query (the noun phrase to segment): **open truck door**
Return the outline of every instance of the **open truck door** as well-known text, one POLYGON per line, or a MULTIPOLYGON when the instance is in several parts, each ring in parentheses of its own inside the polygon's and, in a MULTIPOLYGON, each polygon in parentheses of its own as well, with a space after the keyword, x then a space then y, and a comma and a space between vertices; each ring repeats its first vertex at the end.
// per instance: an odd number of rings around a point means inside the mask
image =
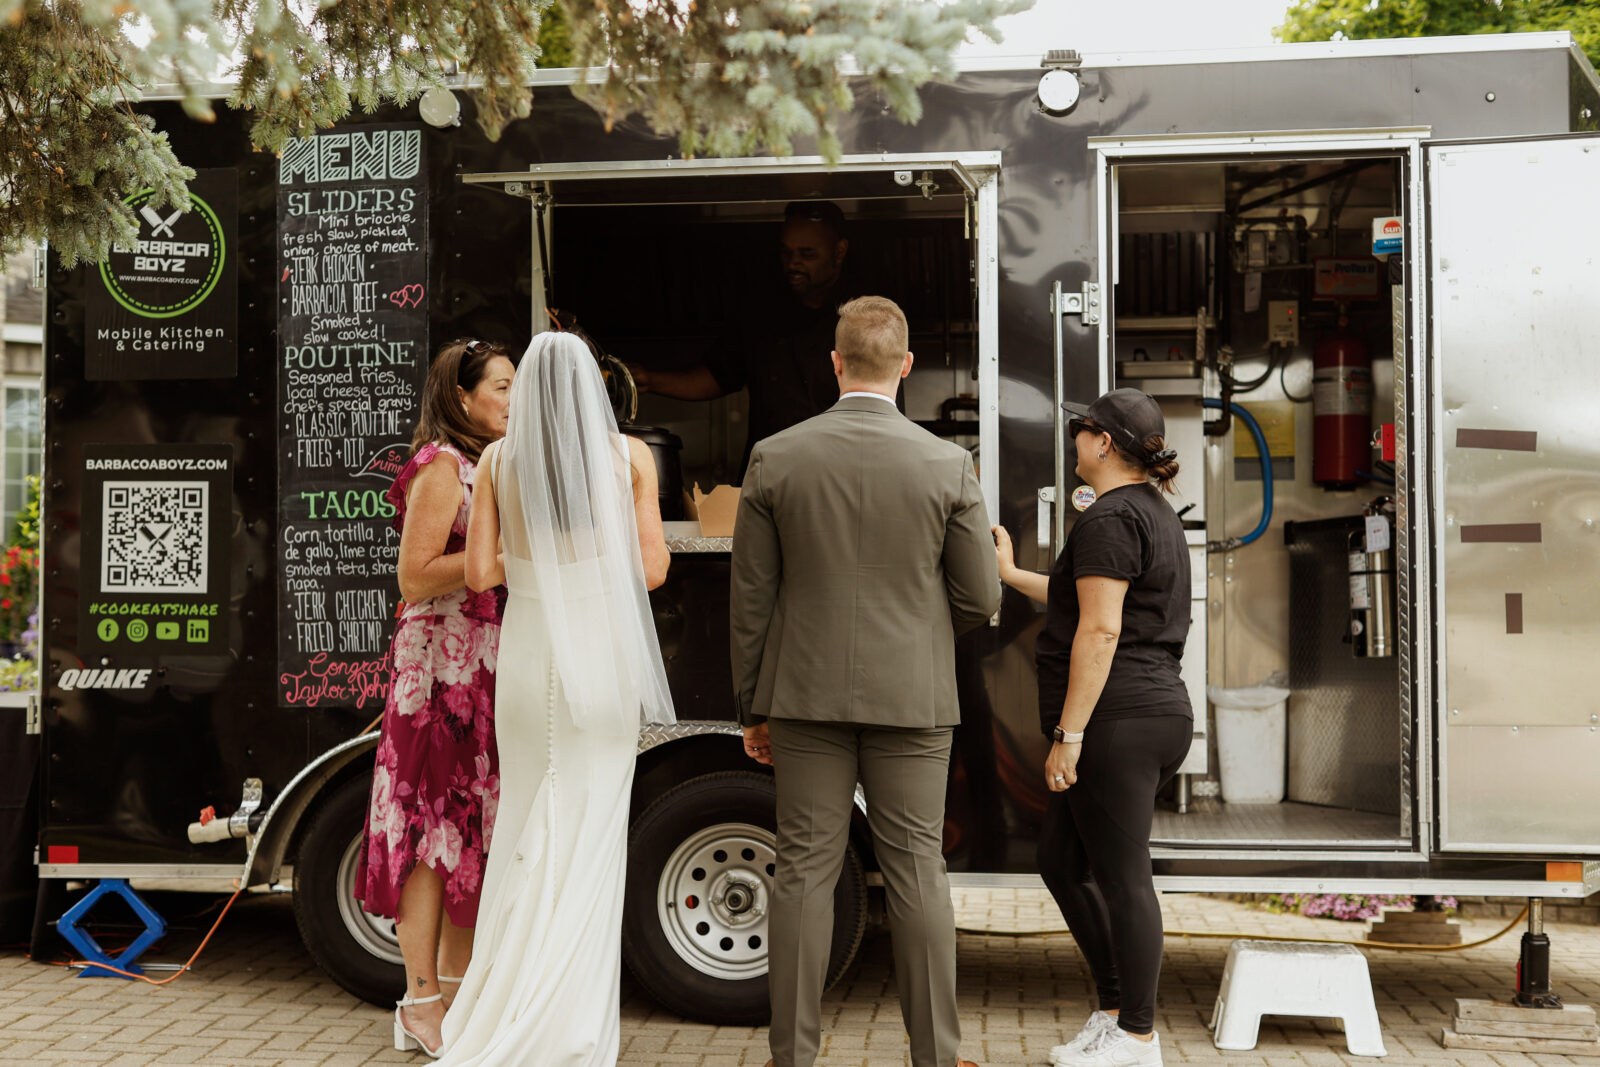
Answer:
POLYGON ((1600 854, 1600 704, 1594 696, 1592 659, 1600 629, 1600 444, 1591 425, 1600 406, 1600 336, 1592 322, 1600 216, 1600 136, 1575 136, 1438 144, 1427 147, 1428 256, 1431 323, 1428 349, 1435 392, 1432 475, 1441 580, 1433 591, 1438 603, 1438 847, 1445 852, 1600 854))

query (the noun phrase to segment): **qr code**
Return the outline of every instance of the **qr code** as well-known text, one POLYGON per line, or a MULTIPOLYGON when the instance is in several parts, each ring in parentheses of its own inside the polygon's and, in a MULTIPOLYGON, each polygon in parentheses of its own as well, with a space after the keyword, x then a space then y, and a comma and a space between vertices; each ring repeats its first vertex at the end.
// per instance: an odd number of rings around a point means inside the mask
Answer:
POLYGON ((207 584, 209 484, 204 482, 105 482, 103 487, 104 524, 101 557, 101 591, 136 593, 206 593, 207 584))

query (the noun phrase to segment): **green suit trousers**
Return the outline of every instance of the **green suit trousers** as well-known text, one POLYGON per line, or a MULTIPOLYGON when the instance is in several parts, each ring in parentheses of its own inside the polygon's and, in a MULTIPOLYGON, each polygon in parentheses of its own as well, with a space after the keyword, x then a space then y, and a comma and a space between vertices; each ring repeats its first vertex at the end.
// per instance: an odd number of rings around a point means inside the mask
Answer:
POLYGON ((769 930, 769 975, 773 1016, 769 1041, 776 1067, 812 1067, 820 1049, 820 1010, 833 930, 833 893, 842 869, 858 780, 865 794, 868 821, 884 882, 900 1002, 914 1067, 956 1067, 960 1037, 956 1000, 956 944, 953 907, 942 848, 951 727, 904 728, 772 718, 769 727, 777 793, 777 856, 769 930))

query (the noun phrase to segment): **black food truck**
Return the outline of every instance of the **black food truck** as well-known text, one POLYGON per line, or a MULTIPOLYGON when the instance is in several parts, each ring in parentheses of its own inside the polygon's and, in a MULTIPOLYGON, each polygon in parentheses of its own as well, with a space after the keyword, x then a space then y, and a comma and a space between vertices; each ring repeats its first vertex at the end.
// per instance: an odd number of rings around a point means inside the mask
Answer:
MULTIPOLYGON (((831 200, 847 217, 853 283, 902 302, 918 361, 901 397, 908 417, 973 451, 989 510, 1019 544, 1019 562, 1045 571, 1086 499, 1067 456, 1061 403, 1131 384, 1158 396, 1183 467, 1176 504, 1191 535, 1193 624, 1183 667, 1196 708, 1193 750, 1154 821, 1156 884, 1166 890, 1585 896, 1600 885, 1600 716, 1589 658, 1600 639, 1600 440, 1592 431, 1600 337, 1592 327, 1593 235, 1600 231, 1600 82, 1568 34, 1541 33, 1148 55, 1049 53, 1040 60, 984 61, 923 92, 925 118, 902 126, 865 87, 841 132, 844 155, 687 160, 635 118, 605 126, 571 91, 577 71, 540 71, 532 114, 489 143, 449 89, 295 142, 278 158, 250 150, 243 114, 200 125, 155 93, 143 106, 197 175, 187 213, 143 209, 139 245, 97 266, 47 269, 43 623, 39 877, 291 888, 306 947, 343 987, 376 1003, 393 998, 402 971, 392 924, 363 915, 351 895, 398 595, 388 484, 406 457, 430 350, 463 334, 524 346, 557 310, 578 320, 600 348, 620 415, 656 452, 674 561, 653 603, 680 723, 643 733, 634 790, 624 943, 630 973, 664 1006, 687 1017, 748 1023, 765 1017, 765 914, 774 844, 771 778, 736 743, 726 629, 730 538, 695 516, 698 491, 738 482, 748 415, 743 393, 697 403, 638 394, 626 370, 698 367, 777 286, 776 227, 790 201, 831 200)), ((951 763, 945 850, 956 886, 1033 886, 1043 753, 1032 654, 1042 612, 1011 592, 994 620, 959 644, 961 720, 951 763)), ((866 835, 855 841, 836 892, 835 978, 859 946, 877 879, 866 835)), ((1539 993, 1540 909, 1532 908, 1524 995, 1539 993)))

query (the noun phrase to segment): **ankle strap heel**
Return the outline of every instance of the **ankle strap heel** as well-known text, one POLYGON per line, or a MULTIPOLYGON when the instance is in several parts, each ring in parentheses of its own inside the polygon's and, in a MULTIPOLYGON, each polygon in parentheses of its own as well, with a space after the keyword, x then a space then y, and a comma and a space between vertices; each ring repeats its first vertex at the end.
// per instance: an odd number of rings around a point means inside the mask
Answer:
POLYGON ((437 1059, 442 1052, 442 1042, 440 1048, 431 1049, 415 1034, 408 1029, 403 1021, 402 1010, 407 1007, 428 1004, 442 1000, 442 994, 435 994, 428 997, 414 998, 409 995, 397 1000, 393 1026, 394 1048, 399 1051, 419 1050, 431 1058, 437 1059))

